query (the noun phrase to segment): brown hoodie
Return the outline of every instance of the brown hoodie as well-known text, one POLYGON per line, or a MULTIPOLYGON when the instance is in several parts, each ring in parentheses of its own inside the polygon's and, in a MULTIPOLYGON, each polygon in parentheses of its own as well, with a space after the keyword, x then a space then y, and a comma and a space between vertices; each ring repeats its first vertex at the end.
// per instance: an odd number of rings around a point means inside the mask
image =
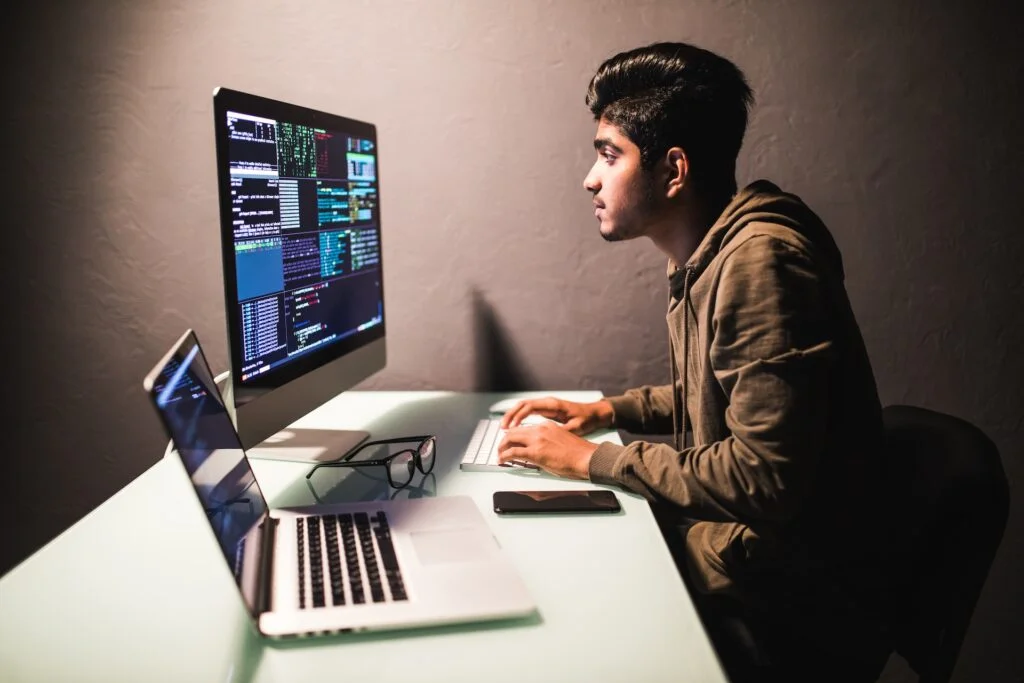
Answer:
POLYGON ((868 357, 844 287, 840 253, 823 223, 801 200, 766 181, 758 181, 738 192, 682 269, 670 269, 671 295, 667 317, 672 353, 673 385, 638 388, 611 399, 615 427, 637 433, 675 433, 675 447, 655 443, 600 444, 589 465, 592 481, 619 484, 678 514, 680 524, 686 523, 687 569, 698 591, 743 596, 767 576, 789 577, 794 585, 821 580, 827 594, 851 595, 847 589, 858 585, 870 539, 863 512, 871 506, 883 441, 880 403, 868 357))

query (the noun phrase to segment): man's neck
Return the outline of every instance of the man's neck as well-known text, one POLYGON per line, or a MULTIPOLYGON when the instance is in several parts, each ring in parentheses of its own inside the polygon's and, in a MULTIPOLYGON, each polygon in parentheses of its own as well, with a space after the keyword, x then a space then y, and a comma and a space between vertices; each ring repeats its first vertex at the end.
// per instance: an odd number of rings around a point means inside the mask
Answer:
POLYGON ((681 203, 665 213, 661 219, 648 233, 655 245, 678 267, 685 265, 727 205, 715 206, 695 201, 681 203))

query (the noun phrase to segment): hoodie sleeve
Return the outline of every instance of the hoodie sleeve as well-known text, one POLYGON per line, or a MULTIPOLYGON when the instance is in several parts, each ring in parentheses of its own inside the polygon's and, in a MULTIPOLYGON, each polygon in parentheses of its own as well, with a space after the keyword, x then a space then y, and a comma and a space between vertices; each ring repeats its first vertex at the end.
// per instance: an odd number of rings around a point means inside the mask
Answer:
POLYGON ((613 424, 615 428, 639 434, 673 434, 673 385, 663 386, 645 386, 629 390, 623 395, 608 398, 613 410, 613 424))
POLYGON ((720 441, 677 451, 667 445, 636 442, 628 445, 600 444, 590 463, 591 480, 602 483, 617 483, 652 500, 664 500, 679 506, 684 515, 715 521, 786 520, 798 510, 816 470, 824 441, 828 404, 827 367, 833 353, 825 283, 818 266, 805 251, 776 237, 759 234, 746 240, 725 256, 714 304, 710 358, 716 381, 729 398, 724 420, 730 436, 720 441))

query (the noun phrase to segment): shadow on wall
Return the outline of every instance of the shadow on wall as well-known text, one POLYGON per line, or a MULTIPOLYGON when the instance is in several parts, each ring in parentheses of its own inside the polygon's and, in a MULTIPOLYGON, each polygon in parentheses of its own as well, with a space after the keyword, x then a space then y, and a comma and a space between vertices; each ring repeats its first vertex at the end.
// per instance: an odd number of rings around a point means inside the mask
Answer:
POLYGON ((506 330, 501 323, 491 305, 484 297, 478 289, 474 288, 472 294, 474 347, 476 354, 473 390, 479 392, 506 392, 536 390, 540 388, 536 379, 524 366, 506 330))

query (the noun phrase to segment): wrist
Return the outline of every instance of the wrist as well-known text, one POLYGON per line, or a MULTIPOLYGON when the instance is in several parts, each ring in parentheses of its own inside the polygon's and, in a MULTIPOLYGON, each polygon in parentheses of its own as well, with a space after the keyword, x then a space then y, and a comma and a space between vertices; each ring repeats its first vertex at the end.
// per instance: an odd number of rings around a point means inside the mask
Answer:
POLYGON ((590 480, 590 463, 599 445, 598 443, 587 442, 587 447, 583 456, 577 459, 575 476, 582 480, 590 480))
POLYGON ((611 402, 607 399, 602 399, 594 403, 594 407, 598 428, 612 428, 614 421, 614 410, 611 402))

